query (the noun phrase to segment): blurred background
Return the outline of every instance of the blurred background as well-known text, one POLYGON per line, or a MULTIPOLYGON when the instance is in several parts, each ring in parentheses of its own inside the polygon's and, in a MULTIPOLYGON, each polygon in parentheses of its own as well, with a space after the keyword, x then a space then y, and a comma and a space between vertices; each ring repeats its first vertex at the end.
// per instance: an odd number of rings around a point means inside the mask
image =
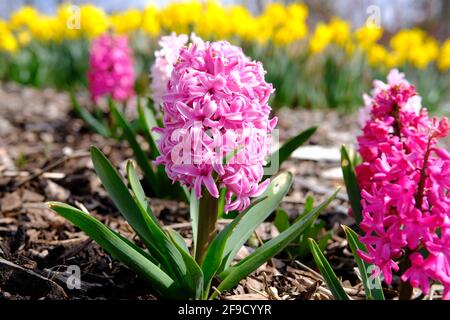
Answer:
POLYGON ((242 47, 248 56, 263 62, 268 73, 267 77, 277 90, 272 101, 274 107, 330 108, 345 112, 353 111, 362 104, 361 94, 370 89, 373 78, 384 78, 390 68, 400 68, 417 87, 431 111, 450 113, 448 94, 450 57, 449 25, 450 17, 450 2, 442 0, 382 0, 328 1, 318 0, 296 1, 233 0, 217 1, 185 1, 107 0, 87 1, 30 0, 14 1, 0 0, 0 79, 38 87, 52 87, 69 90, 85 88, 89 45, 91 40, 105 32, 110 32, 127 35, 134 51, 137 93, 144 95, 148 94, 148 71, 153 61, 158 37, 172 32, 183 33, 194 32, 205 40, 227 40, 242 47), (78 29, 70 28, 78 22, 78 29), (79 13, 79 19, 73 17, 79 13))

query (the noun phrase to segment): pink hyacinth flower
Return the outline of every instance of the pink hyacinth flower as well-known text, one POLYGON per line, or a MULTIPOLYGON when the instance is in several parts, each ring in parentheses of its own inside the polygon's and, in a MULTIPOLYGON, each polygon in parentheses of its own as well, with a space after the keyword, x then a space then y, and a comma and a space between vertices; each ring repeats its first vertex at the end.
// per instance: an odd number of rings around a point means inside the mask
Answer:
POLYGON ((387 84, 377 80, 372 96, 364 98, 369 116, 364 123, 362 135, 358 137, 359 151, 363 161, 355 170, 361 191, 362 219, 360 226, 364 234, 360 240, 367 246, 368 252, 360 252, 361 257, 368 262, 376 265, 383 272, 386 283, 390 283, 393 272, 401 271, 401 281, 409 281, 413 287, 419 288, 425 293, 429 292, 430 282, 437 281, 444 285, 444 298, 450 298, 450 154, 445 150, 437 146, 438 139, 446 137, 450 129, 446 117, 440 120, 429 117, 426 109, 422 108, 421 100, 413 86, 398 71, 392 70, 389 75, 387 84), (409 259, 411 266, 405 270, 399 270, 398 259, 409 259))
MULTIPOLYGON (((387 77, 387 84, 379 80, 376 80, 372 83, 374 84, 374 88, 371 93, 372 97, 376 96, 380 92, 387 89, 391 86, 400 85, 410 85, 408 81, 405 79, 405 75, 396 69, 392 69, 389 73, 387 77)), ((369 95, 363 94, 364 106, 359 109, 358 114, 358 121, 362 129, 365 124, 370 118, 370 114, 372 107, 372 99, 369 95)), ((419 114, 421 107, 421 102, 422 98, 416 94, 415 96, 408 100, 408 104, 405 108, 415 112, 417 114, 419 114)))
POLYGON ((167 91, 163 98, 163 115, 164 128, 158 130, 161 135, 159 146, 161 153, 156 163, 164 165, 168 175, 173 181, 177 181, 195 191, 195 195, 200 198, 204 189, 215 198, 219 198, 219 188, 227 188, 225 210, 243 210, 250 205, 250 198, 259 196, 267 187, 269 180, 260 183, 263 176, 263 166, 270 147, 270 134, 277 122, 276 118, 268 119, 271 109, 267 102, 274 88, 264 80, 265 72, 261 63, 252 61, 244 55, 241 49, 226 42, 207 42, 183 47, 176 62, 167 87, 167 91), (223 161, 232 152, 236 152, 227 162, 223 161))
POLYGON ((128 41, 126 37, 122 36, 115 36, 108 34, 104 34, 93 41, 90 50, 89 68, 88 77, 90 94, 94 102, 97 102, 99 98, 106 95, 110 95, 115 101, 126 101, 134 95, 134 75, 133 62, 131 50, 128 45, 128 41))
MULTIPOLYGON (((182 34, 178 35, 173 31, 170 36, 162 36, 158 43, 161 49, 155 52, 155 61, 151 68, 150 73, 151 83, 150 85, 151 95, 156 107, 159 107, 163 101, 163 95, 165 95, 167 91, 167 87, 174 65, 178 59, 180 51, 189 41, 189 36, 182 34)), ((202 39, 192 33, 190 37, 191 42, 200 45, 204 42, 202 39)))

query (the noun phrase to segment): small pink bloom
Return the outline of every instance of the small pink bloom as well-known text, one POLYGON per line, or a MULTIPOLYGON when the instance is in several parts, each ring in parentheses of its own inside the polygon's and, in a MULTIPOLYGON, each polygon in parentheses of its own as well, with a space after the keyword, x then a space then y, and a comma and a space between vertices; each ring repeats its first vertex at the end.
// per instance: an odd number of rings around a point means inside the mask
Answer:
POLYGON ((90 50, 89 70, 88 74, 89 86, 89 91, 94 102, 97 102, 99 98, 105 95, 110 95, 115 101, 126 101, 134 95, 134 75, 132 55, 131 50, 128 45, 127 38, 122 36, 115 36, 108 34, 104 34, 93 41, 90 50))
MULTIPOLYGON (((150 87, 152 98, 157 108, 163 103, 163 95, 165 95, 167 91, 167 87, 174 65, 178 59, 180 51, 189 41, 189 36, 182 34, 178 35, 173 31, 170 36, 162 36, 158 43, 161 49, 155 52, 155 61, 151 68, 150 72, 151 82, 150 87)), ((192 42, 201 45, 204 41, 193 33, 190 36, 192 42)))

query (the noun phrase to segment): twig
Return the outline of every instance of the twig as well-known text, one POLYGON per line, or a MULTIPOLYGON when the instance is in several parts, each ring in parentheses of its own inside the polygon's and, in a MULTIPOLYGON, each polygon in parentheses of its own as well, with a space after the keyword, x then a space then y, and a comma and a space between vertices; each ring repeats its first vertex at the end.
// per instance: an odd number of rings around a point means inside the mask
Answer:
POLYGON ((39 170, 33 174, 30 175, 25 179, 16 185, 15 187, 18 188, 25 184, 26 183, 37 178, 46 172, 47 172, 61 165, 65 162, 72 159, 80 158, 89 156, 89 152, 81 151, 83 152, 75 153, 63 157, 51 164, 50 164, 42 169, 39 170))
POLYGON ((249 285, 247 285, 248 288, 258 294, 268 299, 269 299, 269 295, 266 293, 260 291, 256 289, 249 285))
POLYGON ((318 279, 323 280, 323 278, 321 274, 310 268, 304 264, 296 260, 294 262, 307 271, 315 275, 318 279))

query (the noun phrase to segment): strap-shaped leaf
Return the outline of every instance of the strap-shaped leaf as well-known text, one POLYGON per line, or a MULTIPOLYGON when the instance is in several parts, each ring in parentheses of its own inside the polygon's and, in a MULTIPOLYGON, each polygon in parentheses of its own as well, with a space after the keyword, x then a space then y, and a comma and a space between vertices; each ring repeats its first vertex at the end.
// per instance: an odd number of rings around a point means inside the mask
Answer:
POLYGON ((309 239, 310 250, 312 254, 316 264, 322 275, 328 287, 336 300, 348 300, 350 299, 343 288, 341 283, 332 269, 330 265, 317 244, 313 239, 309 239))
POLYGON ((355 174, 354 167, 344 144, 341 148, 341 166, 344 180, 352 211, 357 224, 361 223, 362 217, 362 212, 360 191, 355 174))
POLYGON ((293 137, 288 140, 276 151, 272 154, 268 162, 269 163, 275 162, 278 157, 278 161, 279 167, 287 159, 288 159, 293 152, 310 138, 314 134, 318 127, 311 127, 301 132, 296 136, 293 137))
POLYGON ((140 124, 144 131, 144 134, 150 146, 151 152, 151 159, 155 160, 159 153, 156 141, 158 140, 158 134, 153 131, 153 128, 158 127, 157 121, 154 115, 150 109, 143 106, 139 98, 138 99, 138 112, 140 124))
POLYGON ((308 213, 286 230, 276 237, 267 242, 258 248, 250 255, 245 258, 219 275, 222 280, 216 291, 212 294, 211 298, 216 297, 218 293, 232 288, 242 279, 254 271, 265 262, 272 257, 283 250, 286 246, 301 235, 315 220, 318 216, 328 205, 335 197, 339 190, 339 188, 326 200, 319 205, 319 206, 308 213))
POLYGON ((110 137, 111 133, 108 127, 103 124, 102 122, 97 119, 90 113, 84 108, 80 106, 76 97, 74 93, 72 91, 70 94, 71 103, 74 111, 82 120, 86 122, 87 125, 101 135, 105 137, 110 137))
POLYGON ((175 281, 149 259, 146 255, 142 253, 142 249, 138 250, 121 236, 107 227, 99 221, 90 215, 82 211, 68 205, 56 202, 47 203, 50 208, 77 226, 93 239, 106 251, 140 275, 144 279, 150 283, 159 293, 165 297, 180 298, 183 296, 183 292, 175 281))
POLYGON ((184 281, 192 292, 193 297, 198 300, 203 298, 204 280, 203 271, 197 263, 189 253, 183 238, 174 230, 169 229, 168 234, 176 248, 178 249, 181 254, 185 264, 187 268, 187 272, 184 281))
POLYGON ((385 300, 380 277, 378 276, 372 279, 369 275, 371 265, 362 260, 358 254, 358 249, 362 251, 368 251, 365 245, 359 241, 357 233, 349 227, 342 225, 342 227, 346 235, 346 237, 358 267, 363 285, 365 290, 366 297, 370 300, 385 300))
POLYGON ((252 205, 241 218, 238 224, 229 238, 226 244, 223 257, 225 258, 218 272, 224 271, 230 264, 239 250, 246 242, 257 227, 276 209, 283 198, 289 190, 292 184, 293 178, 291 173, 282 173, 274 178, 260 198, 266 198, 262 201, 258 201, 253 204, 252 205))
MULTIPOLYGON (((190 256, 189 251, 183 238, 174 230, 169 230, 167 233, 170 239, 180 253, 185 264, 186 264, 187 272, 186 276, 184 280, 193 291, 195 291, 195 298, 201 298, 203 291, 203 274, 200 268, 193 258, 190 256)), ((157 226, 158 226, 157 218, 153 213, 147 201, 143 190, 131 161, 127 162, 127 171, 128 179, 135 197, 137 205, 138 205, 142 212, 147 212, 157 226)))
POLYGON ((184 239, 176 230, 170 228, 166 231, 169 236, 176 246, 188 254, 189 254, 189 250, 184 239))
POLYGON ((143 172, 145 181, 147 185, 156 196, 160 195, 160 183, 156 174, 147 156, 136 139, 136 134, 122 114, 117 108, 114 103, 111 103, 111 108, 118 125, 122 128, 124 136, 128 142, 133 151, 136 160, 139 166, 143 172))
POLYGON ((127 175, 129 183, 134 194, 136 199, 136 202, 140 208, 142 210, 148 213, 150 217, 154 220, 155 223, 158 223, 156 217, 153 213, 147 200, 146 201, 146 196, 135 170, 134 166, 132 161, 127 161, 127 175))
POLYGON ((289 218, 288 214, 283 210, 282 209, 278 209, 276 213, 274 222, 273 222, 275 226, 279 232, 282 232, 289 228, 290 225, 289 218))
POLYGON ((141 209, 132 196, 128 189, 123 182, 119 174, 106 157, 96 148, 92 146, 91 151, 92 159, 96 172, 108 193, 119 210, 139 236, 152 255, 159 261, 168 274, 177 279, 180 283, 184 283, 187 272, 187 267, 181 254, 157 223, 149 216, 148 212, 141 209))

